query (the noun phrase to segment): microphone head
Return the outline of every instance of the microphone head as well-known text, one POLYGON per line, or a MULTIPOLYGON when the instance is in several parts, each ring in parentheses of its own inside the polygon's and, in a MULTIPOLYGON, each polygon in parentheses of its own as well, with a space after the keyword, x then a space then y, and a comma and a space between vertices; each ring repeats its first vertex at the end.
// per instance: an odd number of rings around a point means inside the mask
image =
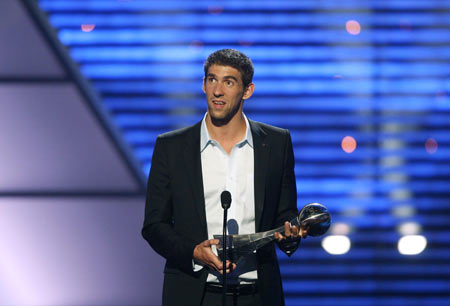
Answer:
POLYGON ((223 209, 228 209, 230 206, 232 201, 231 197, 231 193, 228 191, 223 191, 221 194, 221 204, 223 209))

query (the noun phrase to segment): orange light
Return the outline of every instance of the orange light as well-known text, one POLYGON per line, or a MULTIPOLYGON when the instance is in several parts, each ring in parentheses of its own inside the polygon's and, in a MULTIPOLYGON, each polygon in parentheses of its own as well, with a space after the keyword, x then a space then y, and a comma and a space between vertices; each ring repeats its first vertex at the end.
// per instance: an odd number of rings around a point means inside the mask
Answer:
POLYGON ((360 24, 356 21, 354 20, 350 20, 346 22, 346 29, 348 33, 352 35, 356 35, 360 34, 361 28, 360 24))
POLYGON ((437 150, 438 148, 438 144, 436 140, 432 138, 428 138, 426 141, 425 146, 426 151, 430 154, 434 154, 437 150))
POLYGON ((357 142, 356 141, 353 137, 349 136, 345 136, 342 141, 341 144, 342 150, 345 152, 350 154, 351 153, 355 150, 357 146, 357 142))
POLYGON ((81 30, 84 32, 90 32, 94 30, 95 26, 95 24, 82 24, 81 26, 81 30))

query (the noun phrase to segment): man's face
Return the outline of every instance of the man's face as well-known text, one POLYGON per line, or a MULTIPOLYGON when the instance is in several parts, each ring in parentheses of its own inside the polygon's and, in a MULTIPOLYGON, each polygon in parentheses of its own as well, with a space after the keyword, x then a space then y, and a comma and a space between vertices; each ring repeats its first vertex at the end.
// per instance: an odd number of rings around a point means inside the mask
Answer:
POLYGON ((251 84, 246 88, 244 88, 240 72, 236 69, 230 66, 215 65, 215 64, 209 67, 207 75, 204 80, 203 85, 203 90, 206 95, 208 106, 208 113, 212 120, 212 121, 222 125, 228 123, 235 115, 237 113, 242 111, 243 99, 249 98, 253 92, 253 84, 251 84))

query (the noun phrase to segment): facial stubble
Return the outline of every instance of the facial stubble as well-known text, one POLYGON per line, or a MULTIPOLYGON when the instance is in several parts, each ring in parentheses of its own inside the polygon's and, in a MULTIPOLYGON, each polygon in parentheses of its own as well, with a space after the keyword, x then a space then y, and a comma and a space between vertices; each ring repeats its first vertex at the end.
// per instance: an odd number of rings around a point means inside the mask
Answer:
POLYGON ((236 104, 234 108, 233 108, 228 112, 227 112, 223 118, 214 117, 213 114, 212 108, 208 105, 208 114, 210 115, 211 121, 215 126, 223 126, 229 123, 232 118, 237 114, 242 105, 244 101, 241 96, 240 102, 236 104))

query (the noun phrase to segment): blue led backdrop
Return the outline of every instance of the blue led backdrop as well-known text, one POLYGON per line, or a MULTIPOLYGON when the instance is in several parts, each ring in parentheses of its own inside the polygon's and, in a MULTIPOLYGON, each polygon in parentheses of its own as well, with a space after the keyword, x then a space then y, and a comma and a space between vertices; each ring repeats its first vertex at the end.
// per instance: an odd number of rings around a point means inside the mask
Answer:
POLYGON ((246 103, 245 111, 249 118, 290 129, 294 141, 299 208, 310 202, 321 202, 331 210, 334 223, 326 238, 313 238, 303 241, 302 249, 289 259, 279 253, 287 305, 450 305, 450 97, 450 0, 358 1, 246 1, 40 0, 39 4, 84 74, 101 94, 105 105, 141 163, 144 172, 148 174, 155 139, 158 134, 198 122, 205 112, 205 101, 201 88, 203 73, 202 64, 207 55, 220 48, 236 48, 251 56, 255 65, 255 95, 246 103))

